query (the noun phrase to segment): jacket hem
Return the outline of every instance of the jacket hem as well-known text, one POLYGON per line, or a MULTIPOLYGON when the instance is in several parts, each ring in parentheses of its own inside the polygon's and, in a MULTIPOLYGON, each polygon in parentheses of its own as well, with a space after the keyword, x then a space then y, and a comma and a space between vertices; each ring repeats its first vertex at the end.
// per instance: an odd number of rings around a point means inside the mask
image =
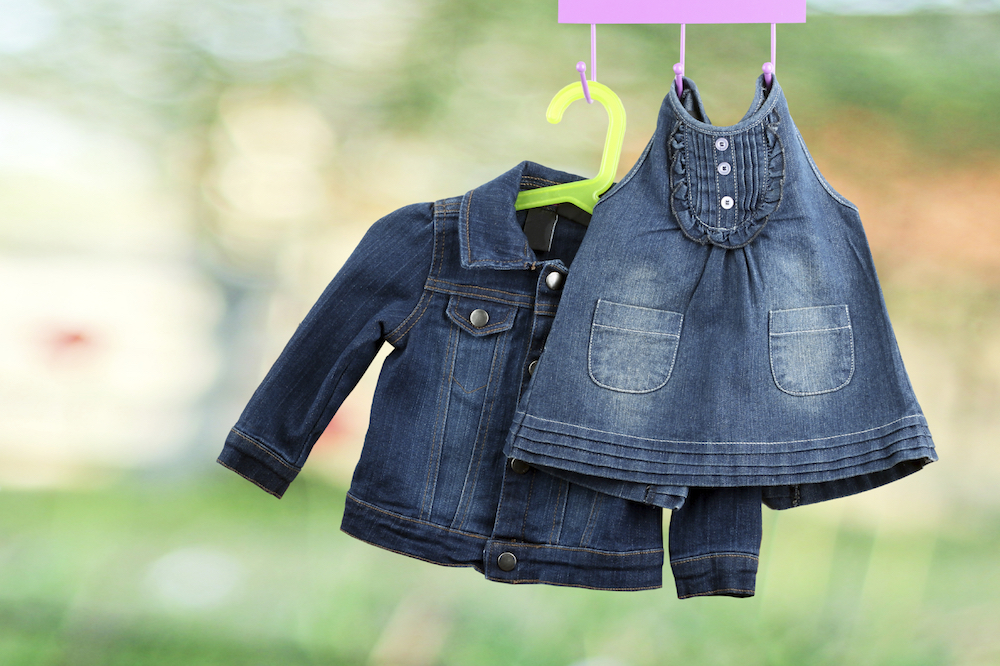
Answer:
POLYGON ((488 580, 514 584, 535 583, 609 591, 638 591, 662 588, 663 549, 657 549, 619 553, 583 548, 576 548, 545 544, 531 544, 491 538, 484 551, 485 575, 488 580), (501 555, 514 555, 514 569, 504 572, 499 565, 501 555))
POLYGON ((492 581, 516 584, 535 583, 603 590, 629 591, 660 588, 662 583, 663 549, 619 553, 542 544, 530 544, 493 539, 488 536, 455 530, 403 515, 359 499, 348 493, 341 530, 353 537, 384 549, 438 565, 454 567, 465 566, 474 567, 492 581), (516 567, 506 573, 500 569, 498 559, 501 553, 510 553, 516 556, 516 567))

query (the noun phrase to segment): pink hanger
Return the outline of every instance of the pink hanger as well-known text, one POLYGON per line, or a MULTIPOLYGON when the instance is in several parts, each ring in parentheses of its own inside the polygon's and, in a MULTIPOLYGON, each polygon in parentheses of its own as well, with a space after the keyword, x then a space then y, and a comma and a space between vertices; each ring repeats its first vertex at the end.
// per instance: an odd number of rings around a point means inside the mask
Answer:
MULTIPOLYGON (((682 94, 685 69, 685 31, 687 23, 771 23, 771 60, 762 67, 768 89, 772 86, 776 63, 776 23, 802 23, 806 21, 806 0, 713 0, 683 3, 660 0, 616 0, 612 3, 605 0, 558 0, 558 23, 590 24, 592 48, 591 81, 596 81, 596 23, 625 24, 652 24, 677 23, 681 25, 680 42, 680 62, 673 67, 678 97, 682 94)), ((587 81, 583 71, 579 69, 585 93, 587 93, 587 81)))

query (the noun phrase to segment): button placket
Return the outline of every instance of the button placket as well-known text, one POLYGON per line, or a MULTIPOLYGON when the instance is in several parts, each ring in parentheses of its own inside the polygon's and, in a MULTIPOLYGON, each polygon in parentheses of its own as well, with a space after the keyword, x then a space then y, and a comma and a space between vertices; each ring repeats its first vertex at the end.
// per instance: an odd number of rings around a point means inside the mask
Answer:
POLYGON ((551 327, 567 274, 565 266, 558 262, 554 262, 542 265, 537 277, 531 341, 526 360, 527 364, 523 379, 525 383, 534 375, 538 365, 538 360, 551 327))
MULTIPOLYGON (((722 161, 717 166, 717 173, 723 176, 729 176, 732 172, 732 164, 728 161, 722 161)), ((735 204, 735 199, 731 196, 725 195, 720 198, 719 203, 722 209, 727 211, 732 209, 735 204)), ((730 145, 729 139, 725 137, 718 137, 714 144, 716 149, 720 152, 724 152, 729 149, 730 145)), ((734 183, 726 183, 729 187, 734 183)))

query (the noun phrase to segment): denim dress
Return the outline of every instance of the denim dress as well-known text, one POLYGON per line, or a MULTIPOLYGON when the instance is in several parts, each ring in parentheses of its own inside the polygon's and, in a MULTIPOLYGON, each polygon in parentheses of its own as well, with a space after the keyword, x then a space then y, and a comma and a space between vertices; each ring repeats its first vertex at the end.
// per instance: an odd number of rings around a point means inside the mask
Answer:
POLYGON ((937 458, 931 436, 900 357, 857 208, 836 192, 820 174, 791 118, 782 90, 775 79, 769 91, 760 77, 750 110, 738 124, 728 127, 711 126, 693 82, 685 79, 681 99, 672 91, 661 105, 656 132, 636 166, 599 201, 565 288, 558 315, 528 393, 519 407, 506 448, 506 453, 593 489, 668 508, 682 506, 688 487, 761 487, 764 504, 781 509, 857 493, 913 473, 937 458))
MULTIPOLYGON (((533 249, 523 229, 528 212, 513 208, 519 191, 580 179, 527 161, 465 195, 402 208, 374 224, 297 329, 228 436, 218 462, 280 498, 301 470, 314 444, 384 343, 393 347, 381 369, 363 450, 347 495, 342 527, 347 534, 383 548, 439 565, 475 568, 491 580, 509 583, 541 583, 611 590, 633 590, 660 587, 664 560, 661 508, 608 495, 560 478, 503 454, 504 442, 520 398, 534 372, 561 301, 563 286, 588 227, 568 219, 558 219, 544 251, 533 249)), ((670 518, 670 560, 679 596, 753 595, 761 536, 761 501, 759 488, 692 489, 687 504, 670 518)))

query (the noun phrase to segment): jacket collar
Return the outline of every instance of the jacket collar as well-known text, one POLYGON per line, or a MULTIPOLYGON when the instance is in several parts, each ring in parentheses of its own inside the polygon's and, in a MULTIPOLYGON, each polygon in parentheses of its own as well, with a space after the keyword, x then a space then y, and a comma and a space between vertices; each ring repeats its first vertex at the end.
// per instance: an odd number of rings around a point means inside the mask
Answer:
POLYGON ((460 261, 463 268, 518 269, 529 268, 536 263, 536 257, 522 229, 523 214, 519 217, 514 207, 519 191, 582 180, 582 177, 548 168, 538 164, 525 161, 493 180, 463 195, 459 218, 460 261))

